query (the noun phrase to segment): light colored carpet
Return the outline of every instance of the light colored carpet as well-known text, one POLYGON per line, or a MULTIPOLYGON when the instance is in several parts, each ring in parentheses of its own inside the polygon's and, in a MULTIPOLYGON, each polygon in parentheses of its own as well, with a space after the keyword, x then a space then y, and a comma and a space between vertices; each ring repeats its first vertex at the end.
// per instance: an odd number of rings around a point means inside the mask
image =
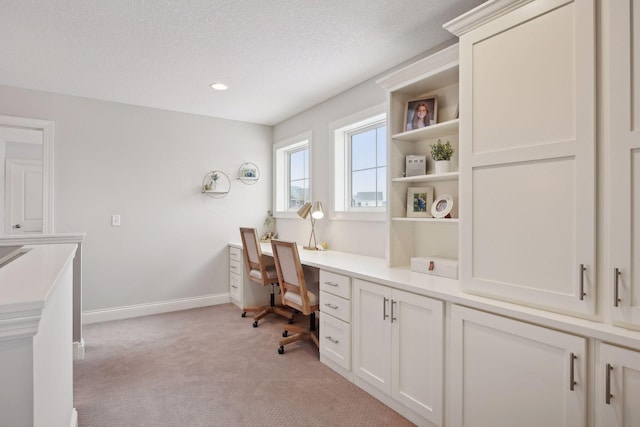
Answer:
MULTIPOLYGON (((79 415, 79 427, 146 427, 257 426, 407 426, 411 423, 321 363, 315 346, 305 341, 287 346, 283 356, 276 353, 285 319, 271 315, 262 320, 259 328, 252 328, 252 317, 241 318, 239 308, 229 304, 216 306, 84 326, 86 359, 74 362, 74 403, 79 415)), ((296 324, 303 324, 308 319, 298 314, 296 324)))

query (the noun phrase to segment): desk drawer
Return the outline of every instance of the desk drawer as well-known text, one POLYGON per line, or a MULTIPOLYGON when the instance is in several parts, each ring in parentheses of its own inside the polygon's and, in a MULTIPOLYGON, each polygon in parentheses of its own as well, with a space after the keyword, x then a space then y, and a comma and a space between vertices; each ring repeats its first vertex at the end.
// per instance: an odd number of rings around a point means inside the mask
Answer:
POLYGON ((347 276, 340 275, 322 270, 320 270, 320 290, 339 296, 348 300, 351 300, 351 282, 349 277, 347 276))
POLYGON ((233 260, 230 260, 230 273, 241 275, 242 275, 242 265, 241 261, 235 260, 231 259, 233 260))
POLYGON ((242 280, 241 276, 232 272, 231 274, 230 272, 230 297, 240 302, 241 300, 241 284, 242 286, 241 280, 242 280))
POLYGON ((238 248, 233 247, 229 247, 229 252, 230 260, 242 261, 242 250, 238 248))
POLYGON ((351 370, 351 325, 335 318, 331 316, 321 314, 320 319, 320 334, 319 338, 320 344, 320 353, 327 358, 331 360, 347 370, 351 370))
POLYGON ((324 291, 320 291, 320 309, 322 313, 325 313, 335 317, 348 323, 351 323, 351 302, 348 300, 324 291))

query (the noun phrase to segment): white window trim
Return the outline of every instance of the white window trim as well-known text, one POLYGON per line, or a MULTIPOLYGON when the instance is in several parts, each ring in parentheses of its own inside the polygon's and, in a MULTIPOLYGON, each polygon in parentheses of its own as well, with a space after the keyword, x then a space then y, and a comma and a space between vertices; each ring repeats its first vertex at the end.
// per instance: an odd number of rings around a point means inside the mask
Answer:
POLYGON ((274 144, 273 149, 273 198, 272 202, 273 208, 273 215, 277 218, 298 218, 296 209, 283 208, 288 206, 288 191, 285 186, 288 181, 288 168, 283 166, 287 164, 285 157, 288 152, 300 146, 308 144, 309 154, 309 197, 312 201, 312 131, 308 131, 274 144))
MULTIPOLYGON (((356 128, 372 124, 387 117, 385 104, 381 104, 336 121, 329 124, 330 134, 332 138, 333 182, 334 196, 329 215, 330 219, 341 220, 372 221, 386 221, 386 208, 353 209, 349 206, 345 196, 350 179, 346 174, 348 168, 347 161, 346 136, 356 128)), ((386 185, 387 199, 389 196, 388 179, 386 185)))

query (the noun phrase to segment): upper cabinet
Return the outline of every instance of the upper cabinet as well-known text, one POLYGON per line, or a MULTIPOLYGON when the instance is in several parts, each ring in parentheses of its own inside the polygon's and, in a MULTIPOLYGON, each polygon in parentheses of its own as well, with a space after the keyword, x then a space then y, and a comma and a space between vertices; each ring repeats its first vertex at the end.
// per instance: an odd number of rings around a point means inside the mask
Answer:
POLYGON ((595 281, 596 186, 595 171, 595 1, 539 0, 531 2, 513 0, 486 3, 445 26, 460 37, 460 162, 461 272, 462 286, 465 291, 547 308, 578 313, 594 313, 596 300, 595 281))
POLYGON ((608 19, 604 20, 605 48, 605 79, 604 86, 609 95, 605 109, 608 126, 607 149, 609 156, 605 206, 607 210, 610 234, 608 271, 606 272, 608 297, 607 305, 611 310, 613 322, 640 327, 640 230, 640 42, 640 0, 617 0, 604 2, 604 11, 608 19))
POLYGON ((379 80, 378 84, 388 91, 388 140, 388 238, 387 259, 390 267, 409 266, 412 257, 438 257, 458 259, 459 190, 458 183, 459 146, 458 141, 459 122, 457 115, 459 104, 459 78, 458 45, 455 44, 417 62, 399 70, 379 80), (434 160, 431 155, 431 146, 439 140, 444 144, 448 141, 454 150, 449 171, 436 173, 434 160), (432 203, 442 196, 450 196, 448 217, 434 218, 431 213, 432 203), (414 115, 422 103, 426 104, 427 115, 420 128, 413 124, 414 115), (408 156, 417 156, 418 161, 416 171, 408 165, 408 156))

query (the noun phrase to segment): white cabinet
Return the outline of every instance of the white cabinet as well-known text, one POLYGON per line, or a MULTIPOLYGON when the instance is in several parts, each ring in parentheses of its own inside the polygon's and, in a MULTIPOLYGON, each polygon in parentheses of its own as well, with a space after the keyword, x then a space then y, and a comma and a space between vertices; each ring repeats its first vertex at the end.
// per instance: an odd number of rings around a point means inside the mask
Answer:
POLYGON ((609 181, 607 187, 609 197, 605 204, 609 218, 610 239, 609 244, 609 268, 606 274, 608 291, 607 306, 611 307, 611 318, 617 323, 640 327, 640 232, 640 0, 617 0, 604 2, 609 17, 608 26, 607 64, 608 78, 605 85, 609 93, 608 104, 609 134, 608 138, 609 162, 609 181))
POLYGON ((443 302, 357 279, 355 279, 353 300, 354 306, 354 373, 356 377, 356 384, 361 385, 365 382, 379 390, 412 411, 435 425, 442 425, 443 361, 443 302))
MULTIPOLYGON (((465 291, 547 308, 578 313, 594 313, 596 300, 595 241, 596 226, 595 191, 595 88, 596 19, 594 1, 538 0, 531 2, 505 1, 500 4, 524 5, 492 19, 484 17, 475 29, 448 23, 447 28, 459 27, 460 48, 460 156, 464 161, 460 170, 461 202, 461 279, 465 291)), ((495 2, 487 2, 487 9, 496 6, 495 2)))
POLYGON ((258 283, 250 282, 247 278, 246 269, 242 249, 233 246, 229 246, 229 293, 231 302, 242 310, 242 316, 244 317, 247 311, 256 311, 258 308, 268 306, 270 303, 271 286, 262 286, 258 283))
POLYGON ((320 300, 320 306, 319 349, 321 362, 329 366, 337 372, 351 380, 351 279, 345 276, 326 271, 320 270, 319 276, 320 300))
POLYGON ((553 426, 582 426, 586 425, 587 363, 586 340, 583 338, 455 305, 451 309, 450 346, 451 399, 447 403, 449 425, 459 427, 509 426, 528 427, 553 426))
POLYGON ((640 352, 630 350, 606 344, 599 344, 599 361, 596 376, 596 409, 597 421, 596 426, 603 427, 635 427, 640 425, 640 407, 637 400, 640 395, 640 352))
POLYGON ((388 91, 388 192, 388 266, 393 267, 409 265, 411 257, 440 257, 458 259, 458 123, 456 115, 458 107, 458 45, 456 44, 382 78, 377 83, 388 91), (450 195, 454 203, 450 218, 435 219, 430 216, 431 206, 426 205, 426 212, 419 217, 408 216, 408 191, 411 187, 432 188, 434 201, 439 196, 450 195), (437 97, 437 120, 429 127, 406 131, 409 102, 417 98, 433 97, 437 97), (430 154, 430 146, 439 140, 450 142, 455 151, 451 160, 452 172, 436 174, 433 160, 430 154), (405 160, 408 155, 426 156, 426 175, 405 176, 405 160))

